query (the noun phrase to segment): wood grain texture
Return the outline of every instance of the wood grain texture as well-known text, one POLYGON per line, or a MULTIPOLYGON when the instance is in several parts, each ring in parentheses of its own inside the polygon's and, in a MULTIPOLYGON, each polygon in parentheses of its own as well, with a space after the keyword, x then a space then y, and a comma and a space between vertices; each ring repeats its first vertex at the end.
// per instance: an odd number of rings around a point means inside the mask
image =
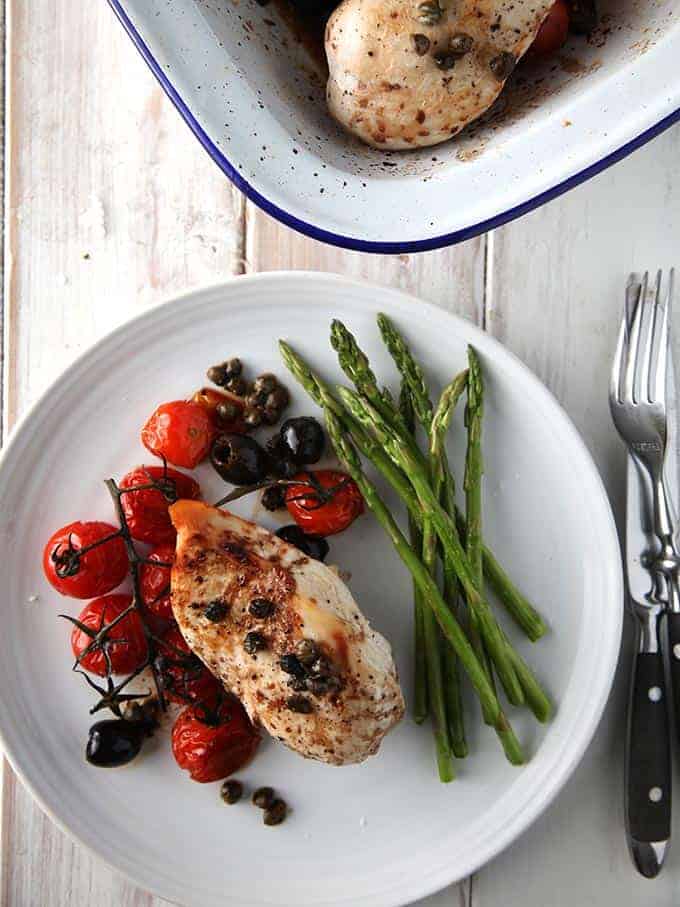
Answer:
MULTIPOLYGON (((630 272, 680 264, 680 185, 675 178, 680 152, 680 128, 676 127, 623 162, 570 194, 497 232, 492 241, 493 270, 487 322, 489 330, 522 359, 543 379, 570 415, 594 457, 609 492, 619 524, 623 525, 625 454, 610 421, 606 391, 623 301, 622 289, 630 272)), ((631 625, 627 620, 623 651, 612 697, 594 741, 578 769, 553 806, 516 843, 474 877, 472 907, 640 907, 669 907, 680 898, 680 863, 676 849, 671 848, 668 869, 652 884, 635 873, 627 854, 623 830, 623 748, 631 657, 631 625)), ((680 836, 677 805, 680 801, 676 785, 674 837, 680 836)), ((680 330, 677 310, 675 320, 676 357, 680 352, 680 330)))

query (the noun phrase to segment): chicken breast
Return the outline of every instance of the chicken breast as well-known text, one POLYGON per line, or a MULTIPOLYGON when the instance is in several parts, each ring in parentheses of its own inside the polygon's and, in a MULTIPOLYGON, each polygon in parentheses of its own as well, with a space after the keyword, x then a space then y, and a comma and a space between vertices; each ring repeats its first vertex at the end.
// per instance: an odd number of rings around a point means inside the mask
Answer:
POLYGON ((402 0, 345 0, 332 15, 326 27, 325 46, 329 69, 327 96, 330 112, 341 124, 369 145, 386 149, 403 149, 432 145, 447 140, 488 109, 497 98, 516 63, 528 49, 555 0, 402 0))
POLYGON ((404 703, 389 645, 366 621, 346 586, 331 568, 311 559, 260 526, 199 502, 182 500, 169 509, 178 534, 176 556, 171 579, 173 613, 190 648, 242 703, 253 721, 262 725, 269 733, 305 757, 337 765, 360 762, 376 752, 384 735, 401 719, 404 703))

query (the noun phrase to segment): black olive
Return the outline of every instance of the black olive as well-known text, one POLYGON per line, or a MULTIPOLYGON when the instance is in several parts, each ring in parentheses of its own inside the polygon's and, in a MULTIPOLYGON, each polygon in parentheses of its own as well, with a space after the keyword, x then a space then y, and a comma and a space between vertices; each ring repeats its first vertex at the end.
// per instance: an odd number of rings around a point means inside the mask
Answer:
POLYGON ((598 14, 595 0, 570 0, 569 4, 570 8, 570 16, 569 27, 572 32, 578 34, 587 34, 594 30, 598 23, 598 14))
POLYGON ((237 803, 241 799, 243 792, 243 785, 237 780, 230 779, 225 781, 221 786, 220 795, 224 802, 230 805, 237 803))
POLYGON ((273 485, 264 490, 262 497, 262 503, 266 510, 272 512, 281 509, 285 506, 286 487, 281 485, 273 485))
POLYGON ((311 417, 301 417, 286 420, 281 427, 280 436, 292 460, 300 465, 312 464, 318 462, 324 452, 325 438, 323 430, 317 420, 311 417))
POLYGON ((276 607, 275 603, 265 598, 259 598, 251 599, 249 607, 249 613, 253 616, 259 619, 266 619, 272 615, 276 607))
POLYGON ((318 647, 314 641, 309 639, 301 639, 297 644, 295 648, 295 654, 300 662, 304 665, 311 665, 317 658, 319 654, 318 647))
POLYGON ((287 653, 282 656, 279 663, 282 670, 288 674, 302 679, 306 673, 305 668, 296 655, 291 653, 287 653))
POLYGON ((107 719, 95 723, 89 731, 85 754, 88 762, 98 767, 116 767, 124 765, 133 760, 139 754, 144 738, 148 732, 148 727, 144 722, 130 721, 123 719, 107 719))
POLYGON ((214 600, 207 605, 204 611, 204 616, 209 620, 213 622, 219 622, 225 617, 230 607, 225 603, 219 600, 214 600))
POLYGON ((252 803, 258 807, 264 809, 268 809, 275 799, 273 787, 264 786, 255 790, 252 796, 252 803))
POLYGON ((279 478, 291 479, 299 472, 299 468, 290 455, 289 451, 282 440, 280 434, 276 434, 269 439, 266 444, 266 449, 269 460, 269 469, 271 474, 279 478))
POLYGON ((263 817, 264 824, 271 826, 280 824, 285 820, 287 813, 287 805, 282 799, 275 799, 265 811, 263 817))
POLYGON ((266 478, 268 467, 268 458, 262 447, 253 439, 247 436, 229 433, 224 433, 217 436, 212 445, 210 455, 212 465, 222 478, 235 485, 245 485, 254 484, 266 478))
POLYGON ((267 649, 267 642, 264 636, 260 633, 256 631, 252 631, 247 633, 244 639, 243 646, 247 653, 253 655, 262 650, 267 649))
POLYGON ((286 704, 289 710, 303 714, 308 714, 312 712, 314 707, 310 700, 303 696, 299 695, 288 697, 286 704))
POLYGON ((329 551, 329 547, 328 543, 324 537, 317 535, 305 533, 301 528, 294 524, 290 524, 276 531, 276 535, 295 547, 307 556, 320 561, 324 561, 329 551))

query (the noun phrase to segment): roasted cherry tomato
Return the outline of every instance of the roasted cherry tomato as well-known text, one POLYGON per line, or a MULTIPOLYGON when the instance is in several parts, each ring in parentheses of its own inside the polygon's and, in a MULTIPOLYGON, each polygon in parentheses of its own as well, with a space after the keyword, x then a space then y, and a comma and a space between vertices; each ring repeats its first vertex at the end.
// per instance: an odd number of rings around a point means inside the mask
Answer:
POLYGON ((205 387, 193 393, 192 401, 203 407, 210 415, 217 430, 232 433, 244 433, 248 431, 248 427, 242 418, 245 405, 245 399, 227 391, 220 391, 205 387))
POLYGON ((134 539, 154 545, 173 544, 177 535, 168 512, 169 505, 180 499, 200 499, 200 486, 191 477, 170 468, 165 469, 160 466, 140 466, 126 474, 120 482, 119 488, 125 489, 157 483, 160 487, 128 492, 121 496, 121 502, 131 535, 134 539))
POLYGON ((191 469, 198 465, 207 455, 215 432, 213 419, 206 408, 193 401, 175 401, 160 405, 146 423, 141 432, 141 440, 150 452, 174 465, 191 469))
POLYGON ((140 585, 142 600, 149 611, 158 617, 169 621, 173 620, 170 593, 171 569, 175 554, 175 547, 171 544, 157 546, 147 556, 148 560, 142 564, 140 571, 140 585))
POLYGON ((43 567, 46 578, 61 594, 83 599, 95 597, 109 592, 121 583, 127 574, 129 568, 125 545, 120 536, 100 544, 101 540, 113 535, 118 531, 114 526, 104 522, 82 522, 78 521, 65 526, 54 533, 45 546, 43 557, 43 567))
POLYGON ((178 716, 172 731, 172 748, 175 759, 179 767, 189 772, 192 780, 202 783, 223 779, 235 772, 251 759, 257 748, 260 738, 239 701, 235 697, 225 694, 225 698, 215 704, 206 705, 200 704, 187 708, 178 716))
POLYGON ((529 50, 529 54, 536 57, 549 55, 554 53, 564 45, 568 37, 570 18, 570 12, 567 0, 557 0, 554 4, 540 28, 529 50))
POLYGON ((288 486, 286 493, 286 506, 295 523, 308 533, 324 536, 339 533, 348 527, 364 510, 364 502, 356 483, 344 473, 332 470, 311 470, 299 474, 294 478, 302 484, 288 486))
MULTIPOLYGON (((136 611, 131 611, 110 629, 106 636, 105 644, 111 663, 112 674, 129 674, 138 668, 147 658, 147 644, 143 626, 140 618, 136 611)), ((110 623, 130 606, 132 599, 131 595, 113 594, 98 598, 88 603, 78 617, 79 622, 91 629, 94 635, 104 626, 110 623)), ((80 666, 89 672, 102 676, 106 676, 106 660, 103 647, 99 645, 81 659, 80 666)), ((75 625, 70 638, 74 656, 78 658, 81 654, 93 641, 93 637, 75 625)))
POLYGON ((221 684, 208 670, 198 657, 192 653, 177 626, 173 624, 162 636, 156 666, 160 676, 165 696, 170 701, 184 703, 198 702, 214 697, 221 689, 221 684))

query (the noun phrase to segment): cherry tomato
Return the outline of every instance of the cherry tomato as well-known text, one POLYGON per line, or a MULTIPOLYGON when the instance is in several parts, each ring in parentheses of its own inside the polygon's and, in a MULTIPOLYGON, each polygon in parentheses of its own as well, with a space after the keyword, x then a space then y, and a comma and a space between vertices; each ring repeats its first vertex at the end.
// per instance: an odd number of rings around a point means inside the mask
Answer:
POLYGON ((295 523, 308 533, 324 536, 339 533, 348 527, 364 510, 364 502, 356 483, 344 473, 332 470, 306 471, 295 476, 295 480, 305 484, 288 486, 286 493, 286 506, 295 523), (315 484, 319 490, 315 490, 315 484))
POLYGON ((173 619, 170 594, 171 568, 175 554, 175 547, 171 544, 157 546, 147 555, 148 561, 142 564, 140 571, 140 589, 143 602, 150 612, 158 617, 169 621, 173 619))
MULTIPOLYGON (((147 658, 147 644, 143 626, 140 618, 136 611, 132 611, 115 624, 107 635, 108 642, 107 647, 113 674, 129 674, 139 667, 147 658)), ((110 623, 130 606, 133 597, 129 595, 113 594, 98 598, 88 603, 79 615, 78 620, 96 634, 103 626, 110 623)), ((81 659, 80 666, 90 672, 100 676, 106 676, 106 658, 102 647, 98 645, 81 659)), ((71 645, 76 659, 92 643, 92 637, 75 625, 71 635, 71 645)))
POLYGON ((536 57, 549 55, 554 53, 562 47, 566 41, 568 36, 570 17, 569 5, 567 0, 556 0, 540 28, 529 50, 529 54, 536 57))
POLYGON ((210 672, 196 655, 192 653, 177 626, 173 625, 162 635, 157 666, 159 670, 165 696, 170 701, 182 703, 197 702, 215 697, 222 688, 220 683, 210 672))
POLYGON ((160 405, 146 423, 141 432, 141 440, 148 450, 153 454, 176 466, 192 469, 206 457, 215 433, 215 428, 211 416, 204 407, 193 401, 175 401, 160 405))
POLYGON ((104 522, 83 522, 77 521, 65 526, 54 533, 46 544, 43 555, 43 567, 46 578, 61 594, 83 599, 105 594, 120 584, 128 573, 129 565, 124 542, 119 536, 95 547, 83 554, 78 553, 119 531, 114 526, 104 522))
POLYGON ((202 783, 220 780, 234 773, 252 758, 257 748, 260 738, 239 701, 234 697, 229 695, 218 703, 209 707, 198 705, 187 708, 178 716, 172 731, 172 748, 175 759, 179 767, 189 772, 192 780, 202 783))
POLYGON ((156 482, 166 486, 165 492, 156 487, 126 493, 121 496, 121 502, 131 535, 134 539, 154 545, 167 544, 174 544, 176 533, 169 516, 168 509, 171 503, 179 499, 200 499, 200 486, 191 477, 170 468, 165 469, 160 466, 140 466, 127 473, 120 482, 121 489, 143 486, 156 482))
POLYGON ((245 406, 245 399, 230 392, 216 390, 212 388, 204 387, 194 393, 192 401, 203 407, 210 415, 216 430, 231 433, 245 433, 249 430, 242 417, 245 406), (225 413, 229 413, 233 417, 225 419, 225 413))

